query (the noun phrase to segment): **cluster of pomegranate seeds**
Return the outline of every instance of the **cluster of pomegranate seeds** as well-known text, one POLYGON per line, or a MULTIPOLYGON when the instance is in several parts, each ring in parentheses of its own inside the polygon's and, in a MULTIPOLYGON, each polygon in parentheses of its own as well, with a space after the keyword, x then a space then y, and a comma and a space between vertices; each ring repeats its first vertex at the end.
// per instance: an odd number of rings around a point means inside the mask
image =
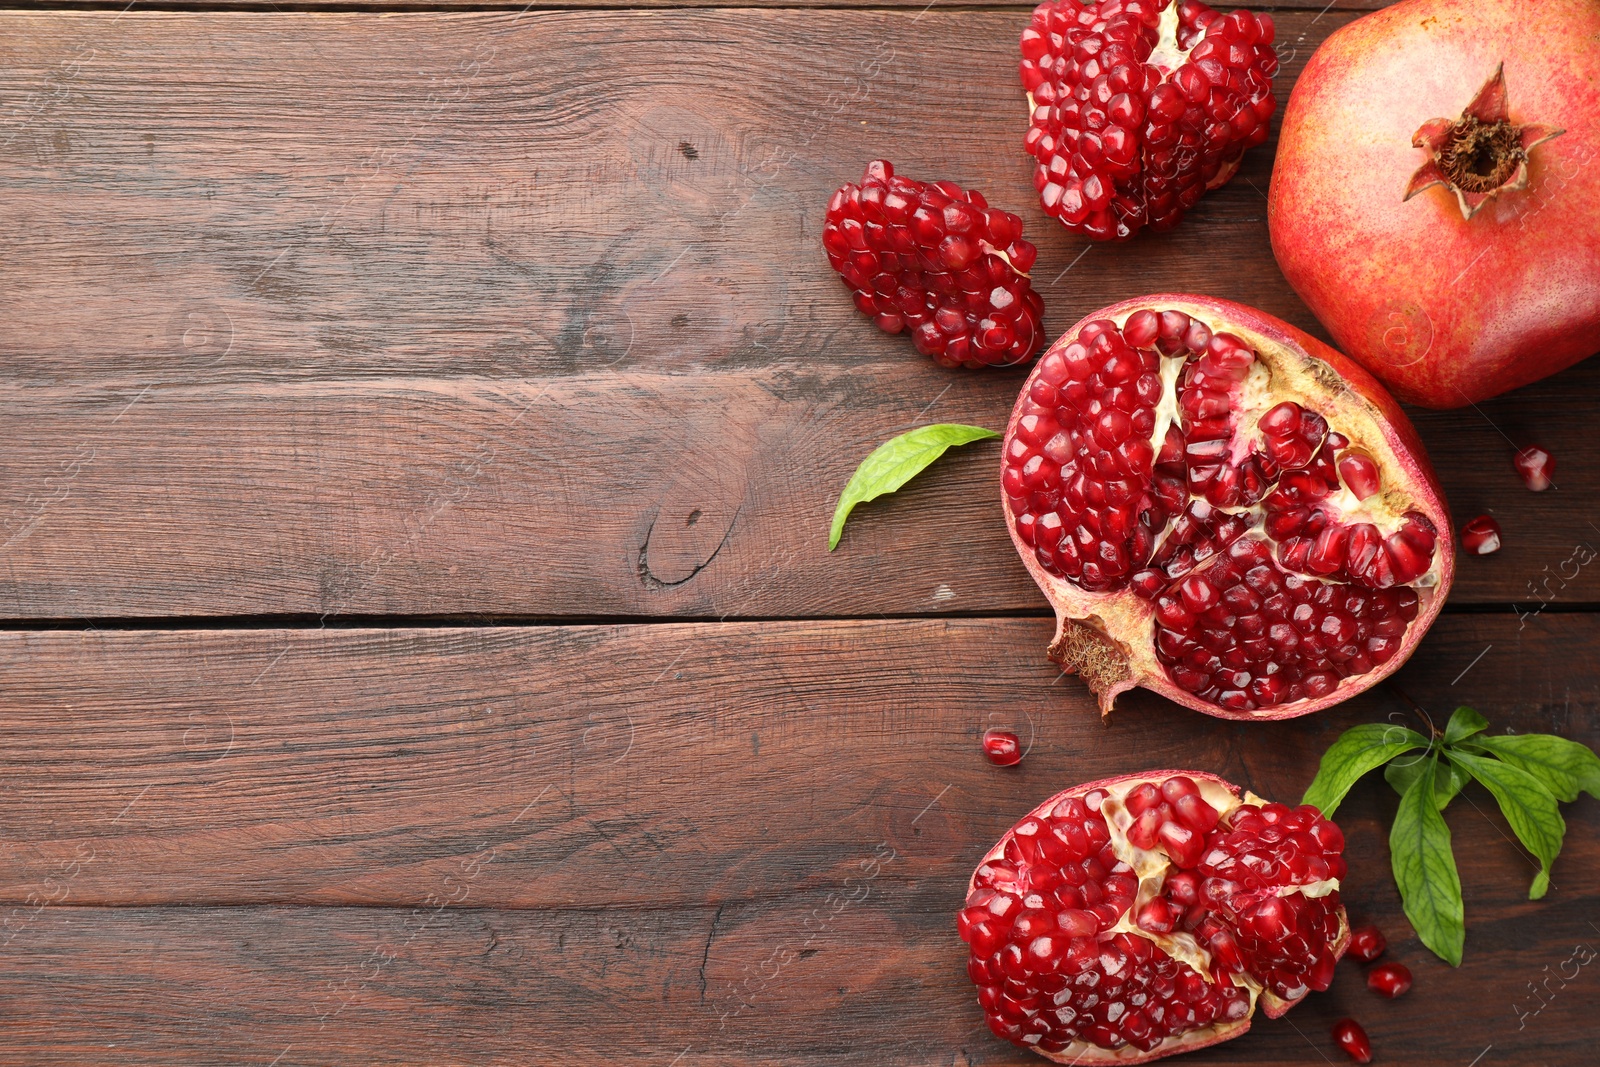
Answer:
POLYGON ((994 729, 985 732, 982 738, 982 746, 986 756, 992 763, 1003 767, 1012 766, 1020 762, 1023 756, 1020 740, 1016 734, 1009 731, 994 729))
POLYGON ((1460 539, 1463 550, 1469 554, 1486 555, 1498 551, 1501 546, 1501 529, 1497 521, 1491 516, 1481 515, 1465 523, 1460 532, 1460 539))
POLYGON ((1363 1028, 1353 1019, 1346 1018, 1339 1021, 1332 1028, 1333 1041, 1356 1062, 1362 1064, 1372 1063, 1371 1045, 1367 1035, 1363 1028))
POLYGON ((1342 835, 1311 808, 1241 807, 1222 817, 1187 775, 1139 784, 1122 802, 1133 821, 1125 831, 1127 844, 1166 856, 1164 888, 1138 910, 1135 931, 1122 922, 1140 893, 1140 872, 1118 858, 1103 788, 1067 798, 1023 820, 1009 833, 999 853, 979 867, 957 930, 971 948, 968 969, 991 1029, 1003 1038, 1053 1054, 1079 1041, 1104 1049, 1152 1050, 1168 1038, 1248 1018, 1254 999, 1232 976, 1242 974, 1291 1000, 1328 984, 1341 915, 1337 890, 1314 900, 1290 889, 1343 874, 1342 835), (1167 955, 1158 938, 1179 929, 1191 931, 1212 957, 1212 974, 1167 955))
POLYGON ((1048 0, 1035 8, 1030 26, 1022 33, 1020 75, 1033 107, 1024 147, 1036 158, 1035 183, 1046 211, 1075 231, 1100 240, 1128 238, 1146 225, 1158 230, 1173 227, 1204 193, 1230 179, 1246 149, 1264 142, 1276 104, 1272 82, 1278 68, 1271 17, 1242 11, 1222 15, 1196 0, 1048 0))
POLYGON ((1366 925, 1352 930, 1348 944, 1347 953, 1351 958, 1360 962, 1371 962, 1381 956, 1387 948, 1386 938, 1375 925, 1366 925))
MULTIPOLYGON (((1312 989, 1325 990, 1332 981, 1336 959, 1334 948, 1341 922, 1338 893, 1313 898, 1302 894, 1278 895, 1284 886, 1307 886, 1344 876, 1343 834, 1314 808, 1268 804, 1258 809, 1246 807, 1235 812, 1224 826, 1216 826, 1216 811, 1210 811, 1214 829, 1192 845, 1163 826, 1162 847, 1181 869, 1167 877, 1164 893, 1143 906, 1136 920, 1142 928, 1164 935, 1180 929, 1194 934, 1213 957, 1219 982, 1229 973, 1251 973, 1282 1000, 1297 1001, 1312 989), (1168 843, 1175 837, 1181 845, 1176 853, 1168 843)), ((1177 805, 1174 812, 1183 829, 1192 829, 1197 821, 1177 805)), ((1142 813, 1129 830, 1129 841, 1137 844, 1135 832, 1157 806, 1142 813)), ((1173 778, 1162 786, 1170 797, 1174 783, 1193 788, 1188 778, 1173 778)), ((1147 800, 1128 796, 1129 812, 1147 800)))
POLYGON ((1543 491, 1551 487, 1555 466, 1554 458, 1550 452, 1540 446, 1529 446, 1519 450, 1513 457, 1513 466, 1531 491, 1543 491))
POLYGON ((1419 596, 1410 588, 1371 591, 1313 580, 1274 566, 1268 545, 1251 537, 1235 541, 1215 564, 1176 583, 1158 597, 1156 605, 1156 652, 1176 684, 1231 711, 1248 711, 1331 694, 1343 678, 1368 673, 1398 654, 1406 629, 1418 614, 1419 596))
POLYGON ((919 351, 946 367, 1000 366, 1026 362, 1045 340, 1042 324, 1043 303, 1026 276, 1037 256, 1033 245, 1021 239, 1022 222, 1015 214, 990 208, 982 195, 945 181, 928 184, 897 176, 888 161, 870 163, 860 184, 846 184, 833 195, 827 210, 822 239, 829 261, 853 293, 856 306, 890 334, 909 330, 919 351))
POLYGON ((1367 981, 1369 989, 1389 999, 1397 998, 1410 990, 1413 981, 1411 973, 1407 967, 1397 962, 1390 962, 1375 966, 1368 971, 1367 981))
POLYGON ((1384 490, 1378 463, 1315 413, 1287 400, 1247 419, 1246 399, 1270 386, 1271 372, 1245 342, 1178 311, 1141 310, 1119 327, 1108 319, 1089 322, 1072 342, 1046 354, 1026 395, 1005 455, 1002 480, 1019 537, 1046 571, 1093 593, 1130 588, 1155 604, 1157 656, 1177 686, 1233 711, 1248 712, 1330 694, 1345 677, 1367 673, 1397 656, 1420 604, 1412 584, 1432 568, 1438 537, 1431 520, 1416 510, 1402 513, 1387 532, 1372 521, 1347 521, 1384 490))

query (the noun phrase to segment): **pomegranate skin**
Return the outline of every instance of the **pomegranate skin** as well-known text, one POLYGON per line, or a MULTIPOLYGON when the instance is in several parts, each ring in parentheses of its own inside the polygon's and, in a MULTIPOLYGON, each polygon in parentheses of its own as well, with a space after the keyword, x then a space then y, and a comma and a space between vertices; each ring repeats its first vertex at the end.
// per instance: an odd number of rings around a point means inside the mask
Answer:
POLYGON ((1440 613, 1454 579, 1455 555, 1448 506, 1418 436, 1400 406, 1376 379, 1347 357, 1285 322, 1249 307, 1219 298, 1189 294, 1155 294, 1127 300, 1092 312, 1062 334, 1041 359, 1021 391, 1004 436, 1008 443, 1018 431, 1032 384, 1050 353, 1074 341, 1086 325, 1097 320, 1120 321, 1143 309, 1174 309, 1263 345, 1269 345, 1302 362, 1325 364, 1334 374, 1317 376, 1337 386, 1337 403, 1369 413, 1378 423, 1398 467, 1385 476, 1401 479, 1413 495, 1418 509, 1433 518, 1438 530, 1436 582, 1404 636, 1402 649, 1389 661, 1364 674, 1346 678, 1328 695, 1246 712, 1235 712, 1180 688, 1142 645, 1153 607, 1125 589, 1107 593, 1088 592, 1047 571, 1018 533, 1017 517, 1003 487, 1000 495, 1009 531, 1023 563, 1057 613, 1057 630, 1048 654, 1070 672, 1078 674, 1096 696, 1102 715, 1109 717, 1117 696, 1135 687, 1144 688, 1184 706, 1214 717, 1247 721, 1267 721, 1308 715, 1330 707, 1375 685, 1402 666, 1440 613), (1073 643, 1088 631, 1094 644, 1116 652, 1098 662, 1074 662, 1073 643))
POLYGON ((1310 59, 1287 104, 1269 196, 1269 224, 1274 252, 1288 280, 1344 350, 1384 381, 1401 400, 1433 408, 1454 408, 1491 397, 1555 373, 1600 350, 1600 123, 1600 1, 1580 0, 1405 0, 1337 30, 1310 59), (1457 119, 1502 62, 1511 123, 1559 127, 1565 132, 1530 149, 1527 187, 1502 190, 1467 220, 1450 188, 1435 185, 1404 201, 1408 184, 1430 154, 1412 143, 1421 126, 1433 119, 1457 119))

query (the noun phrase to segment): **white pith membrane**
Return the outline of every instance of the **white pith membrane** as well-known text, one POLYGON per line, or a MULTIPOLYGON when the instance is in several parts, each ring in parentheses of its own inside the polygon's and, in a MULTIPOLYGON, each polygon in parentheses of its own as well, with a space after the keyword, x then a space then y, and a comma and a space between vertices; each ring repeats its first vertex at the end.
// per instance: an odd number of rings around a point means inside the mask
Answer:
MULTIPOLYGON (((1231 390, 1232 435, 1227 463, 1231 467, 1263 444, 1260 417, 1285 400, 1326 418, 1328 434, 1341 433, 1349 442, 1334 458, 1360 452, 1376 461, 1380 474, 1408 471, 1385 429, 1387 421, 1375 405, 1351 387, 1327 363, 1199 306, 1155 300, 1104 317, 1122 331, 1131 317, 1144 311, 1179 311, 1215 334, 1235 336, 1257 356, 1244 381, 1231 390)), ((1099 680, 1100 663, 1062 663, 1083 675, 1099 695, 1104 714, 1117 694, 1154 678, 1184 693, 1157 655, 1155 603, 1134 593, 1127 585, 1107 591, 1087 591, 1068 577, 1045 571, 1060 618, 1052 655, 1061 650, 1077 626, 1107 639, 1126 661, 1126 678, 1116 678, 1120 664, 1099 680)), ((1369 522, 1386 539, 1397 532, 1410 512, 1428 517, 1439 537, 1427 569, 1417 579, 1392 586, 1416 591, 1418 610, 1406 632, 1428 617, 1449 557, 1448 522, 1390 477, 1364 501, 1348 488, 1340 471, 1338 489, 1314 504, 1343 526, 1369 522)), ((1180 379, 1199 354, 1184 349, 1173 355, 1158 355, 1162 390, 1148 444, 1159 457, 1169 426, 1185 427, 1179 407, 1180 379)), ((1275 566, 1310 583, 1372 592, 1339 576, 1323 577, 1281 565, 1277 542, 1265 530, 1268 491, 1257 504, 1239 507, 1208 505, 1214 513, 1242 516, 1248 524, 1233 542, 1256 539, 1270 547, 1275 566)), ((1335 703, 1368 684, 1363 680, 1398 668, 1398 661, 1341 678, 1332 693, 1240 712, 1216 711, 1234 717, 1287 717, 1297 705, 1335 703)), ((1227 557, 1226 545, 1167 586, 1170 591, 1188 576, 1203 575, 1227 557)), ((1186 509, 1169 515, 1148 556, 1156 560, 1186 509)), ((1007 502, 1007 514, 1015 535, 1017 516, 1007 502)), ((1204 493, 1190 490, 1186 499, 1204 502, 1204 493)), ((1078 339, 1076 333, 1062 338, 1058 345, 1078 339)))
MULTIPOLYGON (((1133 821, 1125 803, 1129 794, 1147 782, 1157 785, 1178 774, 1193 780, 1203 800, 1219 813, 1219 825, 1227 824, 1240 808, 1262 808, 1269 802, 1245 789, 1240 796, 1226 783, 1202 772, 1170 771, 1081 786, 1053 796, 1024 817, 1043 820, 1062 800, 1081 798, 1097 790, 1107 794, 1099 809, 1106 822, 1113 851, 1139 878, 1135 898, 1114 924, 1096 936, 1103 943, 1122 933, 1150 941, 1165 955, 1183 963, 1212 983, 1212 954, 1190 933, 1180 930, 1164 935, 1143 929, 1133 919, 1144 905, 1161 895, 1168 874, 1175 865, 1162 849, 1141 850, 1128 840, 1127 832, 1133 821)), ((1270 1019, 1279 1017, 1299 1002, 1281 999, 1248 973, 1229 973, 1232 984, 1247 994, 1250 1008, 1241 1020, 1219 1022, 1168 1036, 1150 1050, 1142 1050, 1130 1044, 1114 1050, 1076 1038, 1059 1053, 1027 1045, 1043 1058, 1066 1064, 1100 1063, 1137 1064, 1229 1040, 1249 1030, 1258 1002, 1270 1019)), ((1276 895, 1321 898, 1340 890, 1340 879, 1331 878, 1306 884, 1276 887, 1276 895)), ((1349 939, 1348 918, 1341 904, 1338 910, 1339 926, 1334 942, 1334 953, 1341 956, 1349 939)), ((977 871, 992 860, 1002 859, 1010 830, 979 862, 977 871)), ((968 900, 978 887, 976 870, 968 885, 968 900)))

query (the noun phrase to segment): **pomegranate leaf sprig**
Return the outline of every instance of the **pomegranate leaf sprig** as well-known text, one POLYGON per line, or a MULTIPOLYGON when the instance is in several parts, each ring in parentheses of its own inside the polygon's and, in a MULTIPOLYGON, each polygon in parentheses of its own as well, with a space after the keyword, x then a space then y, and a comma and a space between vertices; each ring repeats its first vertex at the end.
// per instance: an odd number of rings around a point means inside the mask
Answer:
POLYGON ((938 459, 948 448, 1001 436, 999 432, 976 426, 960 424, 933 424, 920 427, 892 439, 879 446, 862 461, 841 494, 833 517, 828 546, 830 552, 836 548, 848 516, 856 505, 896 491, 938 459))
POLYGON ((1346 730, 1323 755, 1317 774, 1302 799, 1330 818, 1358 779, 1383 765, 1386 779, 1401 799, 1390 834, 1391 863, 1406 915, 1424 944, 1451 965, 1460 965, 1464 941, 1464 909, 1461 887, 1443 811, 1470 778, 1478 781, 1494 796, 1514 833, 1541 865, 1529 889, 1529 899, 1541 899, 1548 889, 1551 865, 1562 847, 1565 825, 1556 803, 1575 801, 1581 791, 1600 799, 1600 757, 1583 745, 1551 734, 1488 735, 1488 722, 1472 708, 1459 707, 1442 732, 1429 736, 1396 724, 1366 724, 1346 730))

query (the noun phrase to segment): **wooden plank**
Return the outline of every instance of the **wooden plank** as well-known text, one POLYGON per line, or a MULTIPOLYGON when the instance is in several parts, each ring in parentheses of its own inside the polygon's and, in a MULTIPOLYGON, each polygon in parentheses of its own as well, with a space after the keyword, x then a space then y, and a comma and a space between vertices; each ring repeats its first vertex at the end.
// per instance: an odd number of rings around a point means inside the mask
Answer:
MULTIPOLYGON (((463 860, 492 851, 496 858, 473 887, 474 906, 695 906, 838 884, 876 841, 921 857, 892 876, 955 885, 987 843, 1042 796, 1063 786, 1149 766, 1200 765, 1276 798, 1297 799, 1338 730, 1406 707, 1388 686, 1322 715, 1269 727, 1216 721, 1135 693, 1104 728, 1077 679, 1062 678, 1042 654, 1050 632, 1045 620, 984 619, 393 630, 9 632, 0 637, 0 771, 11 796, 0 857, 0 899, 19 907, 71 870, 63 901, 75 904, 413 904, 445 881, 463 860), (977 735, 1001 723, 1034 740, 1020 771, 1000 773, 979 757, 977 735)), ((1394 683, 1442 716, 1459 703, 1478 704, 1501 729, 1550 730, 1598 744, 1600 616, 1549 614, 1520 626, 1514 616, 1446 616, 1394 683)), ((1597 881, 1562 873, 1600 863, 1600 803, 1573 805, 1567 852, 1554 877, 1580 894, 1597 881)), ((1521 882, 1516 860, 1487 824, 1463 828, 1509 885, 1521 882)), ((1351 833, 1377 834, 1358 817, 1351 833)))
MULTIPOLYGON (((976 620, 368 631, 9 632, 1 637, 0 766, 9 790, 0 872, 4 1062, 504 1063, 1017 1064, 1037 1062, 989 1038, 964 976, 952 918, 972 863, 1013 817, 1062 785, 1147 765, 1201 765, 1274 796, 1294 799, 1337 730, 1405 707, 1386 690, 1309 721, 1250 727, 1210 721, 1153 700, 1131 700, 1109 727, 1100 726, 1073 680, 1059 682, 1037 654, 1044 630, 1035 620, 976 620), (979 757, 975 736, 991 722, 1033 727, 1033 750, 1016 770, 997 770, 979 757)), ((1568 834, 1547 901, 1525 900, 1529 867, 1488 798, 1473 787, 1450 811, 1470 919, 1465 964, 1455 971, 1433 959, 1407 931, 1388 872, 1384 828, 1396 802, 1377 781, 1359 787, 1339 816, 1349 838, 1348 906, 1389 931, 1392 956, 1413 967, 1418 988, 1393 1005, 1373 999, 1355 965, 1344 966, 1333 990, 1198 1063, 1313 1063, 1334 1018, 1356 1014, 1389 1061, 1468 1064, 1491 1043, 1504 1062, 1588 1063, 1587 970, 1533 998, 1580 944, 1599 945, 1600 803, 1567 805, 1568 834)), ((1599 618, 1546 615, 1521 629, 1508 617, 1446 617, 1397 684, 1438 713, 1470 699, 1503 727, 1600 741, 1599 618)))
MULTIPOLYGON (((9 944, 0 986, 6 1005, 4 1062, 35 1064, 241 1063, 303 1065, 437 1063, 590 1065, 646 1062, 683 1067, 866 1065, 1033 1065, 1042 1061, 989 1035, 963 970, 963 951, 941 894, 864 882, 854 901, 807 930, 804 920, 832 909, 822 893, 756 905, 674 910, 508 912, 466 909, 52 909, 9 944)), ((1573 946, 1598 944, 1586 912, 1571 903, 1539 906, 1539 916, 1478 915, 1461 969, 1443 966, 1414 941, 1394 936, 1389 954, 1413 968, 1416 989, 1392 1004, 1372 996, 1355 964, 1343 964, 1329 993, 1315 994, 1278 1022, 1258 1018, 1250 1034, 1187 1062, 1301 1067, 1339 1057, 1326 1035, 1334 1019, 1360 1017, 1379 1055, 1392 1062, 1466 1065, 1492 1045, 1499 1062, 1574 1067, 1591 1062, 1593 965, 1576 967, 1573 946), (1543 1010, 1531 992, 1550 977, 1543 1010)))
MULTIPOLYGON (((856 316, 814 245, 827 192, 874 154, 972 183, 1026 213, 1056 328, 1100 303, 1150 290, 1189 288, 1238 296, 1312 328, 1269 257, 1263 210, 1271 153, 1261 149, 1175 233, 1088 250, 1038 213, 1017 141, 1024 125, 1012 68, 1016 13, 933 10, 922 16, 876 11, 392 15, 11 14, 0 21, 0 78, 26 102, 0 133, 0 212, 8 279, 0 352, 11 431, 0 467, 0 618, 58 618, 283 613, 719 617, 1033 611, 1042 606, 997 523, 992 445, 968 449, 894 501, 865 507, 832 558, 821 545, 834 497, 860 456, 885 437, 926 419, 1002 424, 1021 375, 944 373, 856 316), (937 99, 939 125, 907 122, 906 100, 937 99), (834 41, 827 50, 795 50, 800 38, 834 41)), ((1588 430, 1595 369, 1580 367, 1491 405, 1419 419, 1462 517, 1493 507, 1506 527, 1506 551, 1462 567, 1458 603, 1600 602, 1592 571, 1572 562, 1596 535, 1585 508, 1600 447, 1588 430), (1503 433, 1556 449, 1563 471, 1558 492, 1529 496, 1509 477, 1503 433)), ((1351 16, 1283 11, 1287 82, 1323 34, 1351 16)))

